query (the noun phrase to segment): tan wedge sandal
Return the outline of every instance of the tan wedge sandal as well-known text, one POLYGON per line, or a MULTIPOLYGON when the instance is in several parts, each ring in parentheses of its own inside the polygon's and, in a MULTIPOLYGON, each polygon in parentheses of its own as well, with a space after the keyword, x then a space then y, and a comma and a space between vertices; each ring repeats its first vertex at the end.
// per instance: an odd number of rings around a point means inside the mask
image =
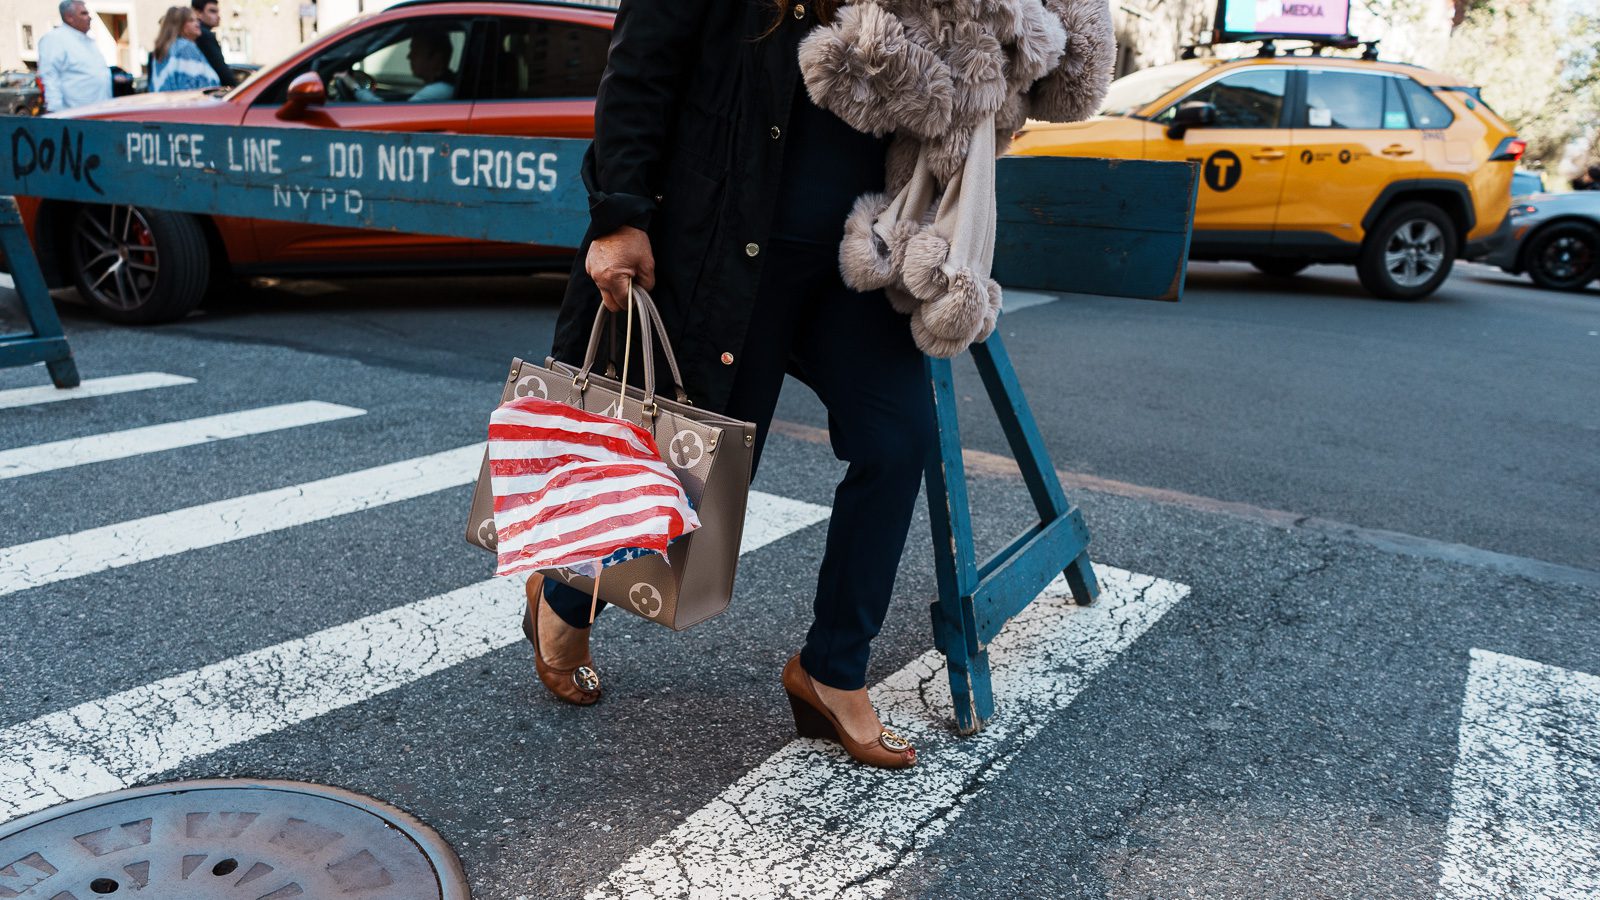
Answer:
POLYGON ((543 576, 536 574, 529 578, 526 586, 527 600, 523 622, 523 632, 534 649, 537 675, 544 686, 558 699, 577 705, 591 705, 601 698, 600 681, 591 656, 586 654, 584 662, 575 668, 557 668, 547 664, 540 649, 538 634, 538 615, 547 606, 543 598, 543 576))
POLYGON ((857 761, 871 766, 894 769, 907 768, 915 764, 917 757, 916 750, 908 741, 884 727, 877 739, 867 744, 854 741, 818 696, 808 674, 803 670, 797 653, 785 666, 782 673, 782 682, 788 696, 800 737, 834 740, 841 744, 849 755, 857 761))

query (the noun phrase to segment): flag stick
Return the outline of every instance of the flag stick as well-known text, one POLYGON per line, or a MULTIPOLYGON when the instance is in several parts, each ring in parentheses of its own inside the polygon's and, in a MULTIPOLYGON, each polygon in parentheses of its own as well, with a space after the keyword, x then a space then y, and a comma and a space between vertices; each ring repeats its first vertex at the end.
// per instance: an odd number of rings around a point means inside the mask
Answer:
POLYGON ((591 607, 589 617, 589 623, 592 627, 597 611, 597 604, 599 592, 600 577, 603 572, 603 568, 596 571, 593 581, 593 588, 591 600, 591 607))
MULTIPOLYGON (((634 302, 631 276, 628 280, 624 355, 618 402, 619 418, 626 420, 625 408, 629 361, 631 357, 631 345, 634 302)), ((603 573, 603 560, 594 577, 589 620, 591 627, 596 616, 600 589, 600 578, 603 573)))

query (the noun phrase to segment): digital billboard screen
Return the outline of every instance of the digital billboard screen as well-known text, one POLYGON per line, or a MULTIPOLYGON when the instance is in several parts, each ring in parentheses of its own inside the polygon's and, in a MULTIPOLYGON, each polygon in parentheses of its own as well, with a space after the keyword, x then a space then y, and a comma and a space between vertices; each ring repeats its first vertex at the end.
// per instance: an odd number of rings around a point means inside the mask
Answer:
POLYGON ((1349 0, 1219 0, 1218 28, 1221 41, 1257 35, 1308 37, 1344 37, 1348 32, 1349 0))

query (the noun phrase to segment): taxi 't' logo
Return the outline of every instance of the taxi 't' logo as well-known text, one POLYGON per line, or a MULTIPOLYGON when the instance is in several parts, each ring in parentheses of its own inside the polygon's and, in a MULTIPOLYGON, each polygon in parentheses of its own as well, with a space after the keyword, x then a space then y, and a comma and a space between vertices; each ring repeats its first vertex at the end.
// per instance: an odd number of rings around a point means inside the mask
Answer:
POLYGON ((1208 187, 1217 192, 1225 192, 1236 186, 1242 174, 1242 167, 1240 159, 1232 150, 1218 150, 1210 155, 1203 164, 1203 177, 1208 187))

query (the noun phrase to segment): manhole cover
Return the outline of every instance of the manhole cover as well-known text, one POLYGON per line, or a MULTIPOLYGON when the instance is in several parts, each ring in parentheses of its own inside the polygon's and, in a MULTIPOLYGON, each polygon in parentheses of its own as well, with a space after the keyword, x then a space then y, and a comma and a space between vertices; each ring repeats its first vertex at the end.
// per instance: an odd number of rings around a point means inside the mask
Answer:
POLYGON ((138 896, 172 900, 328 900, 345 897, 390 900, 468 900, 462 869, 452 850, 435 832, 407 814, 370 798, 324 786, 279 781, 200 780, 125 790, 55 807, 0 826, 0 898, 38 898, 42 900, 94 900, 138 896))

